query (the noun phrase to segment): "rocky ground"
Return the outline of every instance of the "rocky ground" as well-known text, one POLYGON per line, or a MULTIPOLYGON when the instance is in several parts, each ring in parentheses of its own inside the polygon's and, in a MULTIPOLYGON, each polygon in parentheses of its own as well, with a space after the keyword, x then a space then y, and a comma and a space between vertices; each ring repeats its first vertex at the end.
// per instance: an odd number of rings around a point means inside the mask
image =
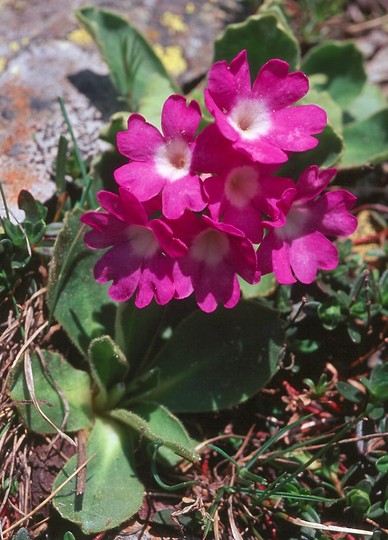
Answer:
POLYGON ((73 11, 87 4, 119 12, 127 17, 134 26, 143 32, 154 45, 170 71, 182 86, 200 77, 210 65, 212 58, 212 41, 226 24, 244 17, 244 6, 236 0, 210 1, 198 0, 187 2, 164 0, 113 0, 107 1, 91 0, 1 0, 0 6, 0 176, 9 206, 18 215, 16 199, 21 188, 27 189, 36 197, 42 200, 50 198, 56 188, 51 180, 59 135, 66 132, 65 123, 57 100, 58 96, 63 96, 83 157, 95 156, 102 149, 98 140, 99 130, 110 114, 119 108, 107 74, 107 69, 89 35, 80 28, 73 11))

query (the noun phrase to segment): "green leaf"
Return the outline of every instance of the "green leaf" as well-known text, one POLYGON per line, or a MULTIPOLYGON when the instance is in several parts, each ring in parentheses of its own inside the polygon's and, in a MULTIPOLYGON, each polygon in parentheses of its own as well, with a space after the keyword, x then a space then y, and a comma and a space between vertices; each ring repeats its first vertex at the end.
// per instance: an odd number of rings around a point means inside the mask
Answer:
POLYGON ((96 393, 94 403, 96 409, 103 411, 114 407, 123 396, 125 392, 125 387, 123 380, 127 375, 129 367, 126 358, 118 346, 110 336, 105 335, 94 339, 91 343, 88 352, 88 359, 92 378, 98 390, 96 393))
POLYGON ((319 142, 315 148, 301 153, 296 152, 291 154, 287 163, 281 167, 277 174, 281 176, 289 176, 297 179, 304 169, 313 164, 317 165, 321 168, 327 168, 333 166, 340 158, 343 148, 343 143, 341 138, 330 125, 327 125, 321 134, 315 135, 319 142))
POLYGON ((27 220, 33 223, 38 221, 45 220, 47 213, 47 208, 43 204, 36 200, 34 198, 31 193, 26 190, 22 189, 18 196, 18 207, 24 211, 26 216, 26 220, 27 220))
POLYGON ((106 292, 108 287, 95 282, 93 275, 93 267, 97 260, 101 256, 101 252, 94 252, 86 247, 83 243, 84 226, 80 223, 80 218, 83 213, 78 207, 66 215, 63 228, 56 240, 49 269, 49 279, 47 297, 47 302, 52 316, 61 323, 71 339, 84 355, 85 355, 92 339, 103 334, 113 335, 113 327, 116 308, 116 303, 111 300, 106 292))
POLYGON ((25 232, 21 226, 22 225, 12 223, 9 219, 2 219, 2 223, 5 233, 15 247, 17 247, 27 251, 27 241, 28 237, 27 237, 25 232))
POLYGON ((368 511, 371 505, 369 495, 365 492, 359 489, 352 489, 346 496, 346 501, 348 505, 350 505, 355 512, 363 514, 368 511))
POLYGON ((161 105, 167 96, 175 92, 175 87, 162 63, 147 40, 125 19, 112 12, 102 10, 92 7, 84 7, 75 12, 77 18, 94 39, 99 48, 104 59, 109 67, 111 79, 119 94, 126 99, 130 110, 137 110, 141 99, 146 95, 150 95, 150 80, 155 86, 156 74, 160 83, 163 79, 162 92, 158 91, 154 99, 153 107, 158 99, 161 105))
POLYGON ((92 374, 104 388, 108 389, 114 384, 124 379, 128 371, 129 366, 126 357, 116 343, 112 339, 110 336, 105 335, 94 339, 89 346, 88 357, 91 368, 92 374))
POLYGON ((353 343, 357 343, 357 344, 361 343, 362 337, 361 330, 359 326, 355 321, 351 320, 348 321, 347 331, 349 336, 353 343))
POLYGON ((171 81, 158 73, 152 73, 148 79, 142 95, 139 99, 137 112, 143 115, 146 119, 149 122, 159 129, 161 128, 161 114, 163 105, 165 101, 175 90, 172 86, 171 81))
POLYGON ((379 518, 384 515, 384 510, 383 505, 381 501, 379 501, 370 506, 367 513, 367 517, 375 520, 379 518))
POLYGON ((125 131, 127 128, 127 121, 129 116, 128 111, 117 111, 110 117, 109 121, 100 131, 99 135, 101 139, 111 144, 111 145, 116 146, 116 139, 118 131, 125 131))
POLYGON ((150 346, 152 346, 152 340, 158 336, 158 330, 166 310, 164 306, 160 306, 156 302, 152 302, 144 308, 140 309, 136 308, 133 300, 119 304, 117 311, 115 323, 115 340, 128 359, 132 369, 137 368, 140 364, 150 346))
POLYGON ((299 101, 297 105, 303 105, 314 104, 319 106, 324 109, 327 114, 328 119, 328 123, 338 134, 342 134, 343 124, 342 119, 343 115, 343 111, 339 105, 331 96, 327 91, 318 90, 313 87, 309 91, 306 96, 299 101))
MULTIPOLYGON (((133 516, 140 508, 143 498, 143 487, 135 472, 133 462, 134 447, 133 440, 133 432, 112 421, 101 418, 97 418, 87 446, 87 458, 94 456, 87 465, 85 493, 77 496, 75 477, 63 487, 53 500, 54 506, 61 516, 77 524, 85 534, 93 534, 112 529, 118 526, 133 516)), ((73 456, 58 475, 53 486, 53 491, 57 488, 73 473, 77 466, 77 456, 73 456)))
POLYGON ((293 33, 288 21, 286 8, 285 9, 283 0, 265 0, 261 5, 257 11, 258 14, 263 15, 273 15, 277 18, 284 28, 286 30, 290 33, 293 33))
POLYGON ((346 114, 351 120, 356 121, 363 120, 377 112, 387 107, 387 101, 379 86, 368 83, 365 83, 361 92, 354 100, 350 102, 346 108, 346 114))
POLYGON ((194 449, 194 445, 181 422, 169 411, 163 406, 156 403, 148 402, 142 402, 131 406, 131 411, 124 409, 117 409, 110 412, 109 416, 115 420, 123 423, 138 431, 140 435, 152 442, 161 442, 166 448, 160 448, 159 453, 163 461, 173 465, 178 461, 176 457, 177 455, 192 461, 196 461, 200 458, 194 449))
POLYGON ((198 310, 183 320, 174 331, 172 336, 154 360, 154 364, 159 370, 159 385, 147 394, 147 399, 161 403, 174 412, 199 412, 223 409, 242 402, 255 394, 275 373, 280 353, 285 339, 282 325, 276 312, 256 303, 243 300, 232 310, 220 308, 214 313, 206 314, 198 310))
POLYGON ((130 377, 130 381, 127 388, 127 394, 128 398, 123 402, 123 407, 131 404, 137 400, 137 396, 144 395, 148 390, 152 389, 159 384, 159 371, 157 368, 153 368, 149 369, 145 368, 144 372, 137 374, 132 377, 130 377))
POLYGON ((365 323, 370 319, 368 318, 373 317, 379 313, 381 308, 380 304, 371 303, 369 306, 369 313, 364 299, 360 299, 351 306, 350 311, 352 317, 361 319, 365 323))
POLYGON ((345 311, 341 302, 334 298, 328 298, 326 301, 320 304, 317 310, 317 313, 322 323, 323 327, 329 330, 333 330, 341 323, 347 320, 347 314, 345 311))
POLYGON ((307 338, 305 339, 293 339, 290 344, 290 346, 293 351, 297 351, 303 354, 310 354, 318 350, 319 348, 319 343, 318 341, 307 338))
POLYGON ((227 26, 224 33, 215 41, 215 53, 214 60, 225 60, 229 63, 241 50, 246 49, 248 53, 248 58, 251 71, 252 81, 256 78, 258 72, 267 61, 273 58, 279 58, 286 61, 290 64, 290 69, 294 69, 298 67, 300 60, 300 53, 298 44, 295 38, 290 32, 286 30, 279 18, 272 14, 267 15, 254 15, 247 18, 244 22, 233 24, 227 26))
POLYGON ((386 412, 384 407, 382 406, 374 406, 370 403, 369 403, 366 410, 366 417, 376 422, 381 420, 386 417, 386 412))
MULTIPOLYGON (((61 355, 47 351, 41 351, 44 362, 44 366, 36 353, 31 356, 31 366, 33 386, 36 398, 42 410, 57 427, 68 432, 74 432, 86 428, 91 424, 93 417, 90 378, 86 372, 76 369, 63 359, 61 355), (68 407, 68 414, 65 425, 62 426, 66 413, 68 407)), ((15 368, 12 376, 11 399, 16 402, 18 412, 23 422, 30 430, 40 433, 56 433, 55 429, 47 422, 34 405, 27 384, 26 376, 23 368, 24 364, 20 362, 15 368), (24 404, 25 400, 29 404, 24 404)))
POLYGON ((377 365, 372 371, 369 380, 362 376, 360 379, 361 381, 367 388, 372 395, 377 401, 382 402, 388 400, 388 364, 377 365))
POLYGON ((336 385, 338 392, 347 400, 353 403, 359 404, 363 402, 365 397, 362 391, 353 385, 345 381, 339 381, 336 385))
POLYGON ((304 58, 302 64, 302 70, 308 75, 320 73, 326 76, 319 89, 328 91, 334 99, 344 108, 361 93, 364 84, 366 80, 366 74, 363 65, 363 57, 361 53, 352 42, 347 42, 325 41, 325 42, 311 49, 304 58))
POLYGON ((63 540, 76 540, 76 538, 72 532, 68 531, 66 531, 66 532, 63 536, 63 540))
POLYGON ((23 528, 20 528, 14 535, 12 540, 30 540, 30 537, 27 529, 23 528))
POLYGON ((42 239, 45 233, 46 229, 46 225, 43 219, 38 221, 32 222, 28 221, 24 221, 23 224, 24 230, 27 235, 30 245, 38 244, 42 239))
POLYGON ((358 122, 354 122, 345 126, 343 133, 345 148, 340 164, 341 168, 352 168, 361 166, 368 163, 379 164, 388 158, 388 108, 377 112, 371 116, 358 122))
POLYGON ((241 278, 239 278, 240 287, 244 298, 246 299, 270 296, 276 289, 278 284, 275 277, 273 273, 269 273, 261 277, 259 283, 253 285, 248 283, 241 278))
POLYGON ((378 458, 375 464, 378 471, 385 474, 386 473, 388 473, 388 455, 381 456, 383 457, 378 458))

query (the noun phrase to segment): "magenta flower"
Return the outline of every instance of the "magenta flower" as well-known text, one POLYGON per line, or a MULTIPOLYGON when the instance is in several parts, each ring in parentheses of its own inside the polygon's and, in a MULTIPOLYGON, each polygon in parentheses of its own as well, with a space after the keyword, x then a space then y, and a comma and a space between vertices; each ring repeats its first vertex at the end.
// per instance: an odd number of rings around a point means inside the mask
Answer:
POLYGON ((206 205, 200 177, 191 170, 191 161, 194 144, 194 137, 201 118, 201 112, 198 103, 193 100, 187 107, 185 97, 178 95, 172 95, 166 101, 163 107, 161 121, 163 136, 157 128, 145 121, 144 117, 138 114, 133 114, 128 118, 128 130, 117 134, 117 143, 120 153, 129 158, 131 162, 122 166, 115 171, 115 178, 118 184, 128 189, 141 201, 147 201, 162 192, 162 212, 168 219, 175 219, 181 216, 186 209, 201 211, 206 205))
POLYGON ((239 229, 254 243, 258 243, 262 240, 264 224, 270 223, 272 227, 281 227, 286 221, 282 208, 285 198, 288 199, 295 190, 294 183, 291 179, 271 176, 278 166, 260 164, 251 160, 247 155, 237 151, 230 147, 230 142, 221 135, 216 125, 209 125, 199 136, 193 158, 193 163, 196 169, 214 174, 204 179, 204 187, 208 200, 208 207, 212 218, 232 225, 239 229), (266 216, 270 221, 263 221, 262 215, 266 216))
POLYGON ((284 61, 277 59, 270 60, 262 67, 252 87, 246 51, 242 51, 231 62, 229 68, 225 61, 216 62, 210 70, 208 78, 208 87, 205 91, 205 102, 209 111, 214 117, 217 125, 224 136, 232 142, 234 148, 242 151, 261 163, 282 163, 288 160, 287 152, 309 150, 319 143, 312 135, 322 131, 326 123, 326 114, 319 106, 311 105, 289 107, 307 93, 309 86, 307 77, 301 72, 288 73, 289 65, 284 61))
POLYGON ((173 268, 175 258, 186 254, 187 248, 180 239, 175 238, 170 227, 158 218, 149 221, 145 210, 136 197, 121 187, 118 195, 105 191, 98 192, 98 200, 107 213, 89 211, 80 218, 82 222, 93 228, 85 234, 84 241, 90 249, 102 249, 110 247, 97 262, 94 268, 94 276, 97 282, 102 283, 113 282, 109 289, 109 294, 113 300, 121 302, 130 299, 136 292, 135 305, 140 308, 149 304, 153 298, 161 305, 168 303, 174 296, 173 268))
POLYGON ((357 198, 347 191, 340 189, 320 195, 336 173, 335 169, 329 169, 321 171, 315 165, 308 168, 301 174, 287 212, 286 223, 283 227, 270 230, 263 240, 258 250, 258 266, 263 275, 272 271, 280 284, 291 284, 298 280, 303 283, 309 284, 315 279, 318 269, 333 270, 338 264, 338 256, 337 249, 326 236, 347 236, 353 233, 357 226, 357 219, 349 213, 357 198))
POLYGON ((187 255, 177 260, 174 269, 174 278, 177 298, 184 298, 195 292, 197 304, 204 312, 213 312, 219 303, 228 308, 234 307, 240 299, 240 289, 237 274, 250 283, 255 283, 259 281, 260 275, 257 271, 256 253, 252 244, 241 231, 230 225, 216 222, 206 216, 202 216, 201 221, 192 213, 186 212, 172 227, 190 248, 187 255))

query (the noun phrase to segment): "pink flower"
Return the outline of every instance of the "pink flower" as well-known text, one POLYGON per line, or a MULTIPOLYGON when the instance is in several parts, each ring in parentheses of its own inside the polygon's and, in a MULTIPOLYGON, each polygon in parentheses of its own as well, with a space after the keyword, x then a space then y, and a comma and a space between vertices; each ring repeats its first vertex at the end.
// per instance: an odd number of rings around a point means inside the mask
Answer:
POLYGON ((311 105, 290 107, 307 93, 309 85, 307 77, 301 72, 288 73, 289 65, 284 61, 277 59, 270 60, 262 67, 252 87, 246 51, 242 51, 231 62, 229 68, 225 61, 216 62, 209 72, 208 87, 205 91, 205 102, 209 111, 214 117, 217 125, 224 136, 232 142, 233 147, 249 155, 256 161, 263 163, 282 163, 288 160, 287 151, 304 151, 315 147, 318 143, 317 139, 311 136, 322 131, 326 123, 326 114, 319 106, 311 105))
POLYGON ((273 227, 283 226, 285 222, 285 216, 282 210, 283 199, 290 196, 289 191, 295 192, 294 183, 291 179, 272 176, 277 167, 257 163, 241 152, 234 150, 230 146, 230 142, 221 135, 216 125, 209 125, 199 136, 193 158, 193 163, 196 169, 214 174, 204 179, 204 188, 208 198, 208 208, 213 219, 217 219, 230 224, 241 230, 252 242, 258 243, 262 240, 263 232, 263 225, 269 223, 273 227), (268 217, 271 221, 263 221, 262 214, 268 217))
POLYGON ((141 201, 147 201, 162 192, 162 212, 168 219, 175 219, 181 216, 186 208, 196 211, 201 211, 206 205, 200 177, 191 170, 191 161, 194 144, 194 137, 201 118, 201 112, 198 103, 193 100, 187 107, 185 97, 178 95, 172 95, 166 101, 163 107, 161 121, 163 136, 157 128, 145 121, 144 117, 138 114, 133 114, 128 118, 128 130, 117 134, 117 143, 120 153, 129 158, 131 162, 122 166, 115 171, 115 178, 118 184, 128 189, 141 201))
POLYGON ((200 221, 194 214, 187 212, 171 226, 190 248, 187 255, 177 260, 174 269, 174 278, 177 298, 184 298, 195 292, 197 304, 205 312, 213 312, 219 303, 228 308, 235 306, 240 299, 240 289, 237 274, 250 283, 256 283, 259 279, 260 275, 257 271, 256 253, 252 244, 241 231, 230 225, 216 222, 203 215, 200 221))
POLYGON ((104 190, 98 193, 98 200, 107 213, 90 211, 81 217, 82 222, 93 228, 85 234, 84 241, 87 246, 93 249, 102 249, 110 247, 97 262, 94 269, 94 278, 100 283, 113 282, 109 289, 109 294, 113 300, 121 302, 130 299, 136 292, 135 305, 140 308, 149 304, 153 298, 161 305, 168 303, 174 296, 175 290, 172 273, 175 258, 184 256, 188 249, 179 239, 175 238, 170 227, 158 218, 149 221, 145 209, 135 197, 125 189, 119 188, 119 196, 104 190))
POLYGON ((296 190, 289 203, 286 224, 280 228, 270 230, 263 240, 258 250, 258 266, 263 274, 273 272, 279 283, 284 284, 293 283, 297 280, 309 284, 315 279, 318 269, 333 270, 338 264, 338 256, 337 249, 326 236, 347 236, 354 232, 357 226, 357 219, 349 213, 357 198, 347 191, 340 189, 320 195, 336 173, 335 169, 329 169, 321 171, 315 165, 306 169, 301 175, 296 185, 296 190))

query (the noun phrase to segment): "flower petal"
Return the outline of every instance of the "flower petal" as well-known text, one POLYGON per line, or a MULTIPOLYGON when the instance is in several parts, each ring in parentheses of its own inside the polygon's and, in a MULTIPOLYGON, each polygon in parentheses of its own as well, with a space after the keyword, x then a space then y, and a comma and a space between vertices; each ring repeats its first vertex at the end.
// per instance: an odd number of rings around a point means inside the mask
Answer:
POLYGON ((143 207, 137 198, 131 193, 125 189, 119 188, 119 195, 106 191, 102 191, 98 192, 97 198, 103 208, 111 215, 125 223, 144 225, 147 221, 147 216, 143 207))
POLYGON ((123 227, 123 222, 116 219, 108 214, 95 213, 108 218, 105 222, 105 226, 101 229, 99 228, 101 223, 96 227, 93 223, 93 219, 83 219, 88 216, 82 216, 81 219, 84 223, 94 227, 94 229, 86 232, 83 239, 86 246, 92 249, 104 249, 122 241, 125 239, 125 227, 123 227))
POLYGON ((243 232, 251 242, 258 244, 262 240, 263 234, 263 229, 261 225, 261 212, 252 204, 248 204, 240 209, 229 204, 225 209, 222 216, 224 223, 228 223, 232 225, 243 232))
POLYGON ((176 94, 169 97, 164 104, 162 111, 161 123, 164 136, 168 139, 174 139, 176 138, 186 140, 188 143, 192 141, 198 128, 199 123, 201 119, 201 112, 199 104, 194 100, 187 105, 184 97, 176 94))
POLYGON ((270 139, 269 135, 253 141, 247 141, 241 138, 236 140, 233 145, 234 148, 243 152, 254 160, 263 164, 279 164, 285 163, 288 159, 288 155, 280 148, 268 139, 270 139))
POLYGON ((204 90, 205 103, 211 113, 208 103, 209 97, 214 104, 219 109, 228 111, 233 106, 236 96, 237 86, 235 77, 228 67, 226 61, 219 61, 214 64, 210 70, 208 76, 208 87, 204 90))
POLYGON ((171 227, 160 219, 154 219, 148 222, 148 227, 152 230, 164 252, 170 256, 170 257, 177 258, 184 256, 187 252, 187 248, 186 244, 179 239, 175 237, 171 227))
POLYGON ((173 298, 175 290, 172 278, 172 267, 173 261, 169 258, 165 257, 161 254, 159 254, 148 261, 147 267, 143 268, 139 282, 136 295, 135 304, 138 308, 142 308, 148 305, 154 297, 158 305, 165 305, 173 298))
POLYGON ((286 221, 286 215, 290 209, 293 201, 295 199, 296 191, 294 182, 288 178, 272 176, 260 178, 260 182, 261 190, 260 199, 257 203, 257 207, 272 220, 270 221, 263 221, 263 225, 267 227, 280 227, 284 225, 286 221))
POLYGON ((194 211, 200 211, 204 209, 207 203, 205 196, 204 196, 202 184, 198 176, 194 175, 187 175, 179 179, 171 182, 166 182, 162 195, 162 206, 164 216, 169 219, 177 219, 182 216, 186 209, 194 211))
POLYGON ((219 108, 218 104, 220 100, 217 99, 217 104, 210 93, 208 89, 204 89, 204 95, 205 103, 208 110, 214 117, 218 128, 224 137, 231 141, 235 141, 238 139, 238 135, 236 131, 230 123, 229 123, 226 112, 231 109, 235 100, 235 96, 228 109, 225 107, 219 108))
POLYGON ((156 150, 164 141, 163 137, 156 127, 146 121, 144 117, 139 114, 135 113, 128 118, 128 130, 117 133, 117 146, 120 153, 129 158, 136 161, 147 161, 153 156, 156 150))
POLYGON ((192 170, 198 173, 212 173, 219 172, 225 168, 225 157, 227 156, 226 152, 230 150, 230 144, 228 140, 223 137, 216 124, 213 123, 206 127, 198 136, 196 140, 196 144, 193 151, 191 166, 192 166, 192 170))
POLYGON ((163 188, 166 182, 166 178, 162 176, 157 172, 153 162, 138 162, 134 161, 120 167, 114 171, 114 176, 117 183, 127 189, 141 201, 146 201, 156 196, 163 188))
POLYGON ((320 217, 319 231, 326 235, 343 236, 347 236, 353 233, 357 227, 357 218, 349 213, 357 200, 355 196, 345 190, 338 189, 325 194, 316 201, 314 201, 312 210, 314 214, 320 217))
POLYGON ((208 313, 213 312, 216 308, 218 304, 228 305, 230 307, 234 306, 238 301, 240 297, 240 289, 238 283, 236 288, 236 280, 234 271, 226 267, 221 265, 218 272, 216 271, 210 272, 205 264, 199 264, 193 278, 194 289, 198 306, 204 311, 208 313))
POLYGON ((338 252, 334 245, 324 236, 319 232, 315 232, 296 239, 291 242, 290 249, 290 262, 296 278, 303 283, 308 284, 313 282, 316 277, 318 269, 330 270, 335 268, 338 264, 338 252))
POLYGON ((175 262, 173 270, 173 277, 175 288, 175 298, 183 299, 189 297, 193 292, 193 284, 191 275, 192 267, 189 259, 187 258, 179 259, 175 262))
POLYGON ((307 77, 301 72, 288 73, 289 65, 287 62, 277 59, 271 59, 261 69, 253 85, 252 90, 256 97, 265 99, 267 105, 271 110, 275 111, 293 104, 304 96, 308 92, 309 84, 307 77))
POLYGON ((297 198, 299 202, 306 202, 313 199, 325 189, 336 174, 336 169, 334 168, 327 169, 320 171, 317 165, 312 165, 302 172, 296 185, 297 193, 297 198))
POLYGON ((325 126, 327 121, 327 117, 324 110, 314 105, 305 105, 278 110, 273 113, 271 130, 265 137, 270 143, 287 151, 304 151, 313 148, 318 145, 318 140, 310 135, 316 134, 321 132, 325 126))
POLYGON ((257 252, 258 262, 258 268, 263 275, 273 272, 277 280, 281 284, 289 284, 297 282, 292 273, 289 257, 289 245, 280 238, 278 236, 275 230, 271 230, 264 238, 257 252))
POLYGON ((97 282, 101 283, 105 283, 112 280, 113 282, 108 291, 112 299, 120 302, 125 301, 132 297, 138 285, 141 273, 141 261, 133 256, 128 256, 128 243, 124 243, 117 244, 106 252, 97 262, 94 268, 94 276, 97 282))
POLYGON ((241 95, 248 95, 251 91, 251 82, 250 69, 247 57, 247 50, 242 50, 230 63, 230 70, 233 74, 235 79, 235 83, 241 95))

